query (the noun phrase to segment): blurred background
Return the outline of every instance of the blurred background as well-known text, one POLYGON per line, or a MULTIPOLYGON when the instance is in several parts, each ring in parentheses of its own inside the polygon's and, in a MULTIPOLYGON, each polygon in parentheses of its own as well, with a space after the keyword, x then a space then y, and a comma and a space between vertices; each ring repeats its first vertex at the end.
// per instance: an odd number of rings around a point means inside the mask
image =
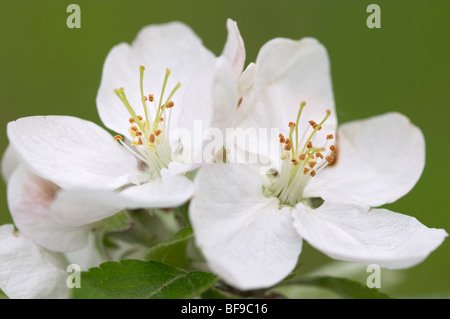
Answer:
MULTIPOLYGON (((24 116, 39 115, 70 115, 101 123, 97 114, 95 100, 100 81, 103 62, 109 50, 119 42, 131 42, 139 30, 145 25, 179 20, 189 25, 202 38, 205 45, 218 56, 221 52, 226 38, 226 20, 229 16, 237 22, 244 40, 247 54, 246 64, 255 60, 259 49, 264 43, 276 36, 297 39, 307 36, 316 37, 327 47, 331 61, 332 77, 339 121, 346 122, 392 111, 402 112, 423 131, 427 145, 427 162, 421 179, 411 193, 386 208, 415 217, 429 227, 443 228, 450 232, 449 193, 450 167, 445 161, 449 159, 450 115, 450 1, 446 0, 340 0, 308 0, 250 1, 236 0, 218 1, 204 0, 128 1, 104 0, 48 0, 32 1, 16 0, 2 3, 0 14, 0 115, 0 153, 7 148, 6 126, 8 122, 24 116), (71 2, 81 6, 81 29, 68 29, 66 8, 71 2), (366 24, 367 5, 377 3, 381 9, 381 29, 369 29, 366 24)), ((382 286, 381 290, 397 296, 424 297, 450 297, 450 238, 418 266, 405 270, 389 272, 389 278, 403 278, 399 284, 382 286)), ((302 271, 307 272, 327 263, 331 260, 306 244, 301 257, 302 271)), ((11 222, 6 201, 6 184, 0 183, 0 224, 11 222)))

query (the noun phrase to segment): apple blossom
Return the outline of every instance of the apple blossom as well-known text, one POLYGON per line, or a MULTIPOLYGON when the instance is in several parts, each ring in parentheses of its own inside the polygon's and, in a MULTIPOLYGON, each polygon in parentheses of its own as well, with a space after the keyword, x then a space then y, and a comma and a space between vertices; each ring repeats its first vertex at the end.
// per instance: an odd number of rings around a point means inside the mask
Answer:
POLYGON ((264 139, 246 141, 242 138, 227 143, 228 164, 214 164, 203 166, 196 177, 196 191, 189 210, 197 244, 211 269, 230 285, 242 290, 265 288, 277 284, 295 268, 300 254, 303 239, 316 248, 335 259, 368 264, 374 263, 392 269, 411 267, 422 261, 442 243, 447 234, 443 229, 427 228, 414 218, 387 210, 371 208, 395 201, 412 189, 422 173, 425 161, 425 145, 422 133, 403 115, 392 113, 341 125, 338 130, 329 70, 328 56, 323 46, 315 40, 309 38, 298 41, 278 38, 270 41, 261 48, 255 64, 250 64, 239 80, 240 104, 236 113, 234 126, 238 128, 277 128, 276 146, 264 139), (238 164, 242 156, 257 152, 260 165, 238 164))
POLYGON ((37 244, 52 250, 65 252, 78 250, 87 244, 87 235, 97 222, 111 216, 124 209, 176 207, 184 203, 192 196, 194 188, 192 182, 183 174, 196 167, 192 161, 193 154, 202 150, 202 144, 192 146, 192 141, 179 138, 171 138, 171 131, 191 132, 193 120, 201 120, 205 128, 229 126, 227 114, 233 107, 223 96, 227 94, 231 98, 237 94, 230 93, 225 83, 233 83, 243 67, 243 44, 234 21, 228 19, 227 26, 229 33, 222 57, 216 57, 202 45, 201 40, 184 24, 176 22, 163 25, 152 25, 141 30, 133 44, 119 44, 112 49, 105 61, 101 82, 97 97, 97 104, 100 117, 106 126, 120 134, 114 137, 95 123, 70 116, 38 116, 21 118, 8 124, 7 131, 10 144, 2 163, 2 172, 8 183, 8 202, 13 219, 20 231, 37 244))

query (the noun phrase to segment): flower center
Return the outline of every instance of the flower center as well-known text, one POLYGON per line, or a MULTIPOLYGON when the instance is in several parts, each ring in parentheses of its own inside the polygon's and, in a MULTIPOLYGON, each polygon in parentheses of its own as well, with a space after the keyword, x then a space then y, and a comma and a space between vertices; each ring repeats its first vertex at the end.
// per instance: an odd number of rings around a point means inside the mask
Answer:
POLYGON ((122 135, 116 135, 114 138, 120 142, 123 146, 145 164, 145 171, 149 174, 151 179, 159 177, 162 168, 167 168, 172 156, 172 150, 169 141, 169 133, 171 109, 175 105, 171 98, 182 84, 179 83, 175 86, 163 103, 166 86, 170 73, 170 69, 167 69, 161 91, 159 102, 157 104, 153 94, 145 95, 143 86, 145 66, 140 66, 140 91, 141 99, 144 111, 144 116, 137 115, 127 98, 125 93, 124 88, 115 89, 114 92, 122 102, 131 116, 128 120, 130 124, 128 131, 131 142, 130 145, 124 142, 122 135), (154 117, 152 120, 148 103, 153 103, 154 117))
POLYGON ((279 136, 282 149, 282 166, 270 188, 271 192, 280 199, 281 203, 291 206, 294 206, 302 200, 303 191, 309 180, 315 176, 328 165, 333 162, 337 153, 337 148, 330 143, 335 137, 331 134, 327 135, 325 145, 317 146, 313 146, 313 140, 322 128, 322 126, 331 114, 330 110, 326 110, 326 114, 322 121, 318 124, 312 120, 309 121, 310 127, 307 128, 299 139, 299 122, 303 108, 307 105, 302 101, 297 117, 296 122, 289 122, 288 126, 290 129, 289 137, 285 138, 281 133, 279 136), (312 131, 308 136, 307 133, 312 129, 312 131))

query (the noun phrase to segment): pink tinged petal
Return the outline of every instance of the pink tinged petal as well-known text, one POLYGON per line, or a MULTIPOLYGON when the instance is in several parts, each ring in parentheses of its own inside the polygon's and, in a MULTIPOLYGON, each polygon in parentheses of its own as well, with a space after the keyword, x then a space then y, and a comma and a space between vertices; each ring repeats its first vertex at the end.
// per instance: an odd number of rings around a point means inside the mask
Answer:
POLYGON ((1 170, 4 181, 7 182, 11 176, 16 167, 19 165, 19 161, 11 145, 8 145, 7 149, 3 155, 1 163, 1 170))
POLYGON ((70 298, 69 290, 66 285, 66 281, 68 274, 65 268, 65 264, 61 254, 53 253, 37 245, 22 234, 16 233, 13 226, 8 224, 0 227, 0 288, 9 298, 18 299, 26 299, 43 298, 47 299, 62 298, 70 298))
POLYGON ((136 158, 115 141, 109 133, 94 123, 73 117, 63 116, 40 116, 24 118, 8 123, 7 132, 11 145, 19 158, 31 171, 45 179, 49 180, 65 189, 81 187, 93 189, 114 189, 130 183, 137 183, 138 168, 136 158))
POLYGON ((366 205, 374 207, 393 202, 405 195, 414 187, 421 175, 425 162, 425 141, 420 129, 415 126, 404 116, 398 113, 388 113, 383 115, 344 124, 338 129, 337 140, 338 155, 336 165, 326 168, 308 183, 304 193, 304 197, 321 197, 326 200, 366 205))
POLYGON ((54 251, 67 252, 74 251, 82 248, 87 245, 90 227, 67 227, 56 222, 50 215, 49 210, 56 195, 59 190, 58 186, 31 173, 20 166, 13 174, 8 185, 7 193, 8 197, 8 205, 15 224, 21 232, 36 243, 46 248, 54 251))
MULTIPOLYGON (((331 81, 329 59, 325 48, 315 39, 307 38, 297 41, 281 38, 277 38, 266 43, 259 52, 256 63, 253 88, 243 98, 238 111, 236 126, 244 128, 277 128, 285 136, 289 136, 288 122, 295 122, 302 102, 306 102, 306 106, 303 110, 298 127, 300 140, 307 129, 306 138, 313 130, 308 122, 312 120, 318 123, 326 116, 328 109, 332 113, 312 140, 313 146, 321 146, 325 143, 327 134, 335 134, 337 122, 331 81)), ((266 157, 271 158, 275 163, 280 155, 279 147, 274 150, 270 145, 262 151, 266 157)), ((244 143, 244 139, 240 139, 239 143, 244 143)), ((300 142, 299 147, 304 147, 300 142)), ((239 145, 242 149, 246 146, 239 145)))
POLYGON ((59 192, 51 208, 51 214, 52 218, 63 225, 72 226, 79 226, 89 224, 109 217, 124 209, 157 208, 166 208, 179 206, 188 201, 193 194, 194 187, 192 182, 185 177, 171 174, 167 169, 162 169, 162 178, 150 181, 141 185, 128 187, 121 191, 86 190, 86 189, 63 190, 59 192))
POLYGON ((287 208, 280 209, 278 200, 274 198, 266 198, 262 193, 262 183, 259 174, 245 165, 229 164, 210 164, 202 167, 196 177, 196 193, 190 205, 189 215, 195 234, 196 243, 206 259, 211 269, 229 284, 239 289, 244 290, 263 288, 271 286, 279 282, 289 274, 294 268, 301 250, 302 241, 292 226, 293 220, 287 208))
POLYGON ((428 228, 412 217, 382 209, 369 209, 365 207, 346 204, 336 204, 325 201, 322 206, 314 210, 300 205, 292 212, 295 220, 294 225, 300 235, 313 246, 334 259, 369 264, 377 264, 383 267, 394 269, 411 267, 421 262, 444 241, 448 234, 442 229, 428 228))
MULTIPOLYGON (((197 82, 202 85, 203 80, 210 81, 210 74, 215 62, 215 56, 203 46, 201 39, 187 26, 178 22, 173 22, 168 24, 147 26, 140 31, 131 46, 125 43, 115 46, 109 53, 104 64, 102 78, 97 97, 97 106, 100 117, 105 126, 123 135, 128 135, 128 131, 130 115, 113 90, 123 87, 130 104, 138 115, 144 116, 144 112, 141 99, 139 69, 141 65, 145 67, 144 78, 144 94, 154 94, 156 103, 158 101, 167 67, 172 71, 167 83, 165 99, 178 82, 182 84, 173 97, 176 106, 171 110, 171 127, 176 127, 179 111, 184 108, 182 101, 187 88, 191 86, 191 82, 197 82)), ((147 104, 154 120, 154 106, 151 102, 147 104)))
POLYGON ((238 27, 236 22, 230 19, 227 19, 227 26, 228 34, 226 43, 221 55, 229 61, 233 68, 234 72, 236 78, 239 78, 244 66, 246 53, 245 54, 245 49, 244 42, 239 31, 238 27))

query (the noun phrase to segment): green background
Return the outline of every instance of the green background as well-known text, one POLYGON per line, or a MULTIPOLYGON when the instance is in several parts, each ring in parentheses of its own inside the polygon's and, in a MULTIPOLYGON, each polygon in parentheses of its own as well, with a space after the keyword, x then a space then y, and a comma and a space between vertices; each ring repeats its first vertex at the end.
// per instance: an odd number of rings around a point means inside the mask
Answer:
MULTIPOLYGON (((0 151, 7 147, 6 126, 7 122, 29 115, 72 115, 100 123, 96 110, 95 100, 104 60, 109 50, 120 42, 130 42, 144 25, 179 20, 189 25, 203 40, 205 45, 219 56, 226 38, 226 17, 237 21, 246 46, 247 64, 255 59, 259 48, 267 41, 275 37, 300 38, 307 36, 316 37, 327 47, 331 62, 334 91, 340 123, 397 110, 409 117, 424 133, 427 145, 427 162, 422 178, 409 194, 387 208, 413 216, 428 226, 450 230, 449 197, 449 160, 450 51, 450 0, 385 0, 381 1, 345 0, 276 1, 258 0, 124 1, 79 0, 75 1, 17 1, 2 2, 0 14, 0 96, 1 118, 0 151), (66 25, 66 8, 71 2, 81 6, 81 29, 68 29, 66 25), (371 2, 381 6, 381 29, 369 29, 366 25, 366 8, 371 2)), ((405 276, 403 283, 390 289, 389 293, 405 296, 424 296, 433 293, 450 293, 449 238, 425 261, 416 267, 396 272, 405 276)), ((331 260, 307 245, 301 255, 304 270, 310 270, 331 260)), ((0 184, 0 223, 10 222, 6 199, 6 185, 0 184)), ((393 165, 403 165, 392 158, 393 165)))

